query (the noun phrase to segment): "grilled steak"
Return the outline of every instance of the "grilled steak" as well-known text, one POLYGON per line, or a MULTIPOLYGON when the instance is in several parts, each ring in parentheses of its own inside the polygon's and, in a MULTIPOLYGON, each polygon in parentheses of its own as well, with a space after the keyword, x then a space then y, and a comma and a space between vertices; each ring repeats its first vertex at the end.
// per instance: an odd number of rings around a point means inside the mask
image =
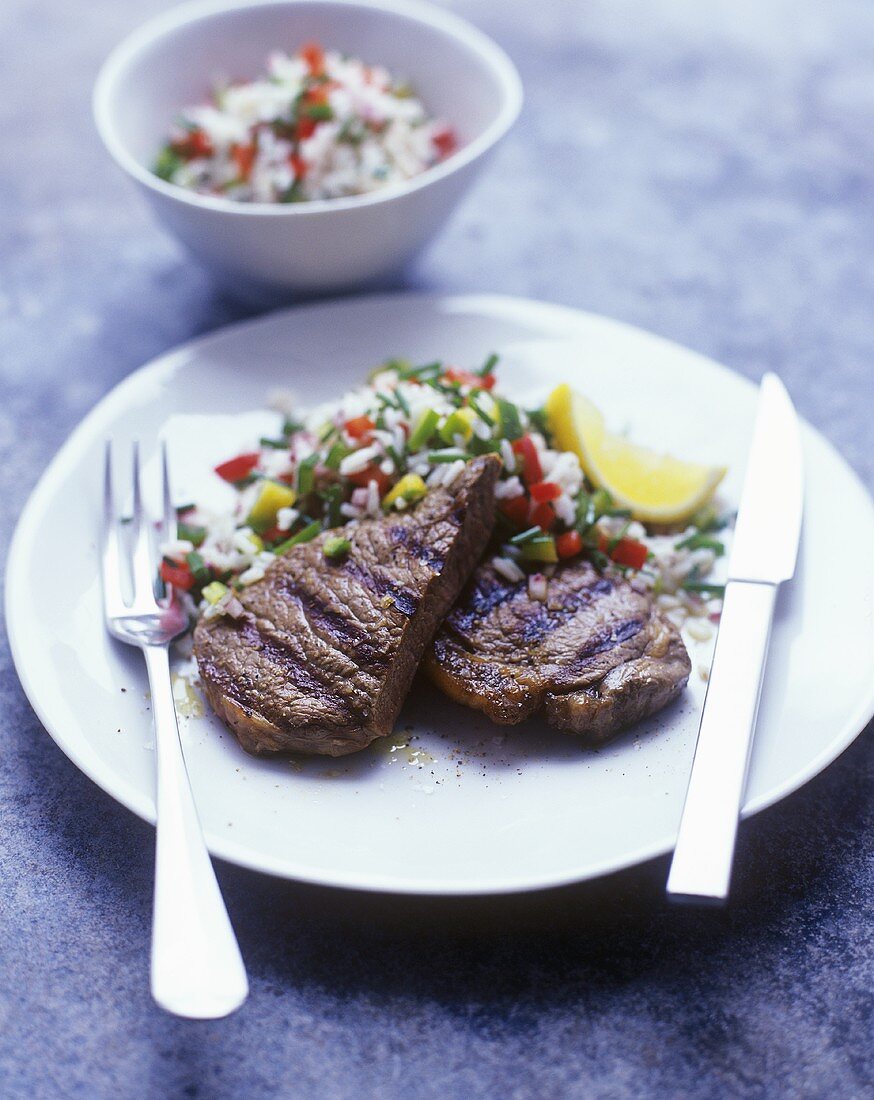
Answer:
POLYGON ((527 581, 507 582, 488 564, 479 568, 438 634, 424 663, 429 676, 450 698, 482 711, 497 723, 516 724, 544 708, 550 724, 600 742, 664 706, 682 691, 690 672, 690 660, 677 629, 655 611, 650 596, 626 581, 603 576, 588 562, 578 561, 559 568, 548 583, 546 603, 529 598, 527 581))
POLYGON ((484 551, 494 520, 494 488, 501 463, 492 455, 472 460, 451 490, 435 488, 412 510, 362 522, 347 532, 352 548, 342 561, 327 560, 322 549, 327 534, 291 549, 268 568, 266 576, 241 593, 244 616, 200 621, 194 633, 194 648, 205 693, 213 709, 231 728, 244 748, 253 753, 297 751, 337 756, 357 751, 392 729, 424 651, 484 551))

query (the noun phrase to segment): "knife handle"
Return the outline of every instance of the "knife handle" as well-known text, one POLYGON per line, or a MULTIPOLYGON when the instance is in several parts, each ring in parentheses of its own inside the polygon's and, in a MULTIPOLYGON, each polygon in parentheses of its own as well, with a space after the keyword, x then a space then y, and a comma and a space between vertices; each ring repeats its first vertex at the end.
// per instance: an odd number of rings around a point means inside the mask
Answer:
POLYGON ((720 624, 684 807, 667 884, 667 894, 675 900, 721 902, 727 898, 740 809, 748 770, 777 588, 774 584, 731 580, 726 587, 720 624))

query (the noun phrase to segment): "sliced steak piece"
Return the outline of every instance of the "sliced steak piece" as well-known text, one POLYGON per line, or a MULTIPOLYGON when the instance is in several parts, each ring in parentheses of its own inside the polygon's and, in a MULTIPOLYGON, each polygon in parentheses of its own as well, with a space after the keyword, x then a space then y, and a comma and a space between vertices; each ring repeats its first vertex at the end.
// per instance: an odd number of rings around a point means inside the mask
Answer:
POLYGON ((494 488, 501 463, 493 455, 472 460, 451 491, 435 488, 412 510, 362 522, 348 531, 352 549, 342 561, 330 561, 322 553, 326 534, 290 550, 269 567, 263 580, 250 586, 239 596, 245 612, 237 621, 228 617, 199 622, 194 635, 194 650, 207 700, 251 753, 294 751, 340 756, 363 748, 377 737, 390 733, 425 649, 483 553, 494 522, 494 488))
POLYGON ((429 677, 452 699, 484 712, 495 722, 514 725, 543 709, 550 724, 600 742, 663 707, 682 691, 692 667, 678 630, 656 612, 650 596, 626 581, 601 575, 590 563, 582 560, 560 567, 548 582, 546 603, 530 598, 527 581, 507 582, 488 564, 478 570, 436 637, 424 664, 429 677))

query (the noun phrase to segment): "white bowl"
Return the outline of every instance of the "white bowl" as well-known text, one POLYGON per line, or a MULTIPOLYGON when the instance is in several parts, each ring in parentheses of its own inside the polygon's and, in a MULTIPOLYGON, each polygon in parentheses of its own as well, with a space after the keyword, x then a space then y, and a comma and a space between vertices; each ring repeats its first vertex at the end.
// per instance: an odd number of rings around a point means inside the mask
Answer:
POLYGON ((102 67, 94 91, 94 112, 99 133, 113 158, 139 185, 162 223, 223 281, 245 292, 262 287, 301 292, 338 290, 372 281, 402 266, 437 232, 498 142, 516 119, 522 102, 521 82, 512 63, 495 43, 462 19, 417 0, 208 0, 184 5, 148 22, 117 47, 102 67), (272 49, 292 49, 312 38, 411 78, 431 115, 448 120, 459 136, 459 151, 410 181, 361 196, 292 204, 245 203, 198 195, 159 179, 150 168, 181 107, 201 100, 219 78, 256 76, 272 49))

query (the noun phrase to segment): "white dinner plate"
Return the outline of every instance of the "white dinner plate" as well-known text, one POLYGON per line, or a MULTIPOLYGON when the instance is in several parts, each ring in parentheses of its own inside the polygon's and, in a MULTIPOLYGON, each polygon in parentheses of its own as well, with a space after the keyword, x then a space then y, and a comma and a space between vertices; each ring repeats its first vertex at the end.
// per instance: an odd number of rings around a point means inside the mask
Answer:
MULTIPOLYGON (((103 789, 143 818, 154 821, 154 751, 145 672, 140 654, 110 641, 102 627, 96 546, 103 442, 168 438, 177 497, 217 502, 226 491, 211 468, 276 426, 276 415, 263 411, 269 391, 292 388, 306 404, 332 398, 388 356, 478 365, 493 349, 501 353, 504 392, 534 401, 561 380, 570 381, 597 402, 614 428, 628 428, 636 440, 703 461, 729 465, 722 497, 736 507, 758 391, 751 383, 698 354, 614 321, 555 306, 501 297, 391 296, 306 306, 228 328, 168 353, 128 377, 91 412, 52 461, 20 519, 8 567, 7 622, 16 666, 33 708, 62 750, 103 789)), ((663 853, 673 846, 689 772, 712 644, 690 643, 694 671, 683 699, 597 753, 536 721, 508 729, 443 699, 431 686, 417 680, 393 737, 347 759, 253 759, 211 715, 180 720, 185 753, 209 849, 232 862, 279 876, 347 887, 431 894, 495 893, 543 887, 597 876, 663 853)), ((873 503, 858 479, 820 434, 803 424, 806 490, 804 526, 798 573, 779 598, 744 811, 751 814, 782 798, 818 773, 851 742, 873 711, 871 569, 849 565, 845 548, 874 546, 873 503)))

